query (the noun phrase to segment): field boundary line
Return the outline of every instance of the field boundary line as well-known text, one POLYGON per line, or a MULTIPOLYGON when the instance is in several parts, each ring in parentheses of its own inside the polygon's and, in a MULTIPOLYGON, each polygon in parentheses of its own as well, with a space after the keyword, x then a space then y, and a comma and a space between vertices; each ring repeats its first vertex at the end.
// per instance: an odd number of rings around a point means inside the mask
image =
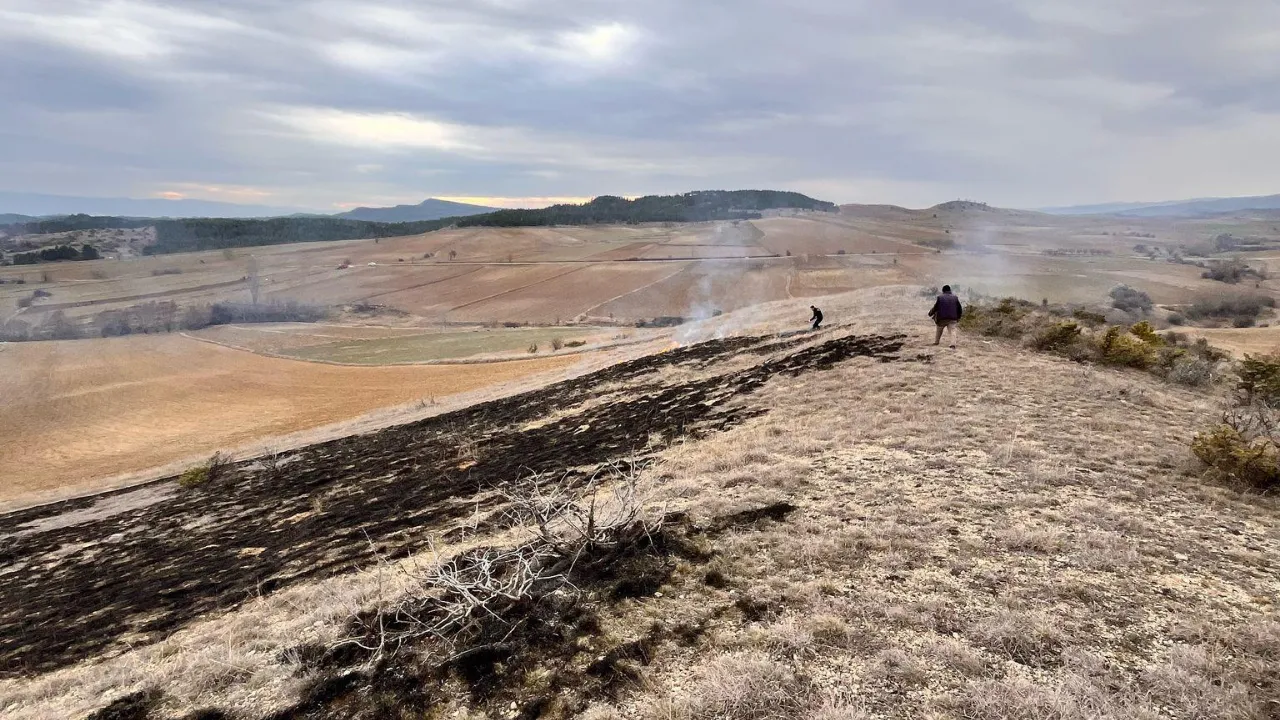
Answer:
POLYGON ((639 287, 604 301, 593 306, 584 311, 583 315, 589 316, 592 311, 602 306, 616 301, 629 295, 646 289, 652 286, 672 278, 687 270, 687 267, 681 267, 674 272, 668 275, 639 287))
POLYGON ((459 358, 371 364, 367 363, 354 363, 297 357, 269 351, 260 351, 209 338, 203 338, 180 331, 179 335, 192 340, 265 357, 300 362, 344 367, 361 368, 408 367, 419 366, 456 366, 494 364, 576 356, 649 342, 656 338, 650 337, 617 342, 610 344, 529 356, 459 358))

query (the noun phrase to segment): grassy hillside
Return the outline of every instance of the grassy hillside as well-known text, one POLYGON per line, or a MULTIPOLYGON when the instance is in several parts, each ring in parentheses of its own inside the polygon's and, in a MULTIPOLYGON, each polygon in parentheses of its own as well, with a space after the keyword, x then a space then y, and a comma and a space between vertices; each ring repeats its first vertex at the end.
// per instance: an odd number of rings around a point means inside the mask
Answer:
POLYGON ((888 288, 825 299, 830 330, 790 334, 807 303, 788 300, 684 327, 682 345, 512 398, 225 469, 200 484, 155 486, 115 498, 0 516, 0 531, 21 527, 2 561, 23 570, 0 588, 0 658, 26 676, 0 680, 6 718, 75 717, 110 705, 109 715, 312 718, 403 716, 758 720, 762 718, 1269 718, 1280 701, 1279 581, 1271 564, 1280 553, 1280 507, 1274 497, 1238 491, 1204 475, 1190 459, 1187 439, 1217 421, 1228 382, 1199 389, 1173 385, 1149 373, 1079 364, 1011 341, 964 336, 957 352, 933 349, 917 288, 888 288))

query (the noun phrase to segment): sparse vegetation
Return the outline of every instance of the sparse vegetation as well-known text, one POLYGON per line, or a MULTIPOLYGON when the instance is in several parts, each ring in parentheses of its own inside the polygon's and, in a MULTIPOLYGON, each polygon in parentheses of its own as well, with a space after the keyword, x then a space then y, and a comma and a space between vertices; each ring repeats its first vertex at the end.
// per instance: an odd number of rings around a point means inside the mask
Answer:
POLYGON ((559 351, 565 347, 565 343, 563 339, 559 337, 553 337, 550 343, 553 351, 559 351))
POLYGON ((1242 293, 1231 295, 1220 295, 1202 296, 1184 310, 1185 316, 1195 321, 1231 320, 1238 327, 1246 327, 1255 323, 1258 317, 1276 306, 1276 300, 1268 295, 1242 293))
POLYGON ((1280 431, 1274 409, 1258 404, 1234 408, 1225 413, 1220 423, 1214 428, 1196 435, 1191 445, 1194 455, 1207 466, 1209 474, 1215 479, 1248 490, 1267 492, 1280 488, 1280 431))
POLYGON ((1172 382, 1189 386, 1201 386, 1211 383, 1216 365, 1226 356, 1201 339, 1189 344, 1186 337, 1173 333, 1161 336, 1149 321, 1141 321, 1130 326, 1110 324, 1099 314, 1078 308, 1039 305, 1023 300, 1005 298, 994 303, 988 301, 970 302, 960 326, 967 331, 991 337, 1025 341, 1033 349, 1062 355, 1074 360, 1148 371, 1172 382), (1071 316, 1074 320, 1059 319, 1071 316))
POLYGON ((936 250, 950 250, 956 248, 956 243, 954 238, 944 236, 940 237, 927 238, 916 241, 916 244, 936 250))
POLYGON ((182 473, 178 478, 178 483, 181 487, 189 489, 205 485, 223 477, 232 464, 230 456, 220 452, 215 452, 208 460, 201 464, 193 467, 182 473))
POLYGON ((1147 293, 1125 285, 1121 285, 1113 289, 1110 294, 1114 308, 1128 312, 1142 313, 1144 314, 1150 312, 1153 306, 1152 300, 1147 293))
POLYGON ((1075 322, 1064 321, 1051 324, 1038 331, 1031 340, 1031 346, 1038 350, 1044 351, 1061 352, 1078 343, 1082 330, 1075 322))
POLYGON ((1237 284, 1248 277, 1252 277, 1262 280, 1266 280, 1266 272, 1253 268, 1243 260, 1238 258, 1233 258, 1229 260, 1210 262, 1206 271, 1201 274, 1203 278, 1231 284, 1237 284))

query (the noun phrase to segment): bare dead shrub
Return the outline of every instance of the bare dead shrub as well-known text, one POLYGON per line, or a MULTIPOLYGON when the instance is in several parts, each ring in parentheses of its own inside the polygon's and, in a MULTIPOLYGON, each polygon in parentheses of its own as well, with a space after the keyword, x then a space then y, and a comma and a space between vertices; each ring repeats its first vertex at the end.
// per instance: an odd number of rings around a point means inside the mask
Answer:
MULTIPOLYGON (((613 556, 639 544, 661 530, 661 518, 651 519, 644 511, 639 475, 633 463, 625 468, 613 466, 575 484, 570 474, 555 478, 535 474, 510 488, 495 491, 511 506, 505 515, 516 524, 530 524, 534 538, 514 547, 480 548, 428 565, 393 566, 378 554, 380 572, 399 573, 409 591, 406 597, 394 603, 383 601, 374 612, 357 615, 353 622, 357 630, 336 646, 355 645, 368 652, 372 663, 420 639, 435 639, 451 650, 463 653, 487 622, 500 618, 504 609, 533 597, 544 597, 553 592, 575 593, 567 575, 585 556, 613 556), (607 493, 601 486, 610 483, 607 493)), ((431 553, 439 557, 432 544, 431 553)))
POLYGON ((554 351, 558 351, 562 349, 565 345, 564 340, 559 337, 554 337, 551 341, 551 346, 554 351))
POLYGON ((285 464, 289 461, 288 456, 275 450, 274 448, 267 448, 265 453, 259 457, 258 461, 265 475, 269 478, 275 479, 279 477, 285 464))
POLYGON ((523 479, 510 490, 499 490, 509 504, 508 518, 516 524, 531 524, 537 533, 537 542, 566 557, 575 557, 585 551, 633 542, 635 533, 653 533, 660 527, 660 520, 649 520, 644 507, 646 499, 636 463, 612 465, 588 478, 584 488, 581 481, 569 474, 554 477, 536 474, 523 479))

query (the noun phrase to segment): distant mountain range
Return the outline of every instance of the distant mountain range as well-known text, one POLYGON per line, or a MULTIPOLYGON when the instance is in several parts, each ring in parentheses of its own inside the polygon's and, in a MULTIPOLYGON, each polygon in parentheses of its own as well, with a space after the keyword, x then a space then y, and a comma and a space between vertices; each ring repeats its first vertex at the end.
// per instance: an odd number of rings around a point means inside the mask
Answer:
POLYGON ((1280 195, 1220 198, 1206 198, 1187 200, 1144 203, 1113 203, 1062 207, 1040 208, 1041 212, 1063 215, 1088 215, 1107 214, 1134 217, 1179 217, 1209 215, 1254 210, 1265 210, 1280 209, 1280 195))
POLYGON ((442 218, 475 215, 493 212, 495 208, 429 198, 416 205, 400 205, 384 208, 359 207, 350 211, 334 215, 333 217, 347 219, 378 222, 412 222, 438 219, 442 218))
POLYGON ((171 217, 175 218, 196 217, 264 217, 288 215, 306 211, 298 208, 275 207, 188 199, 173 200, 163 199, 111 198, 66 196, 19 192, 0 191, 0 212, 40 217, 80 214, 99 216, 145 217, 171 217))
POLYGON ((0 225, 27 222, 40 218, 78 214, 98 216, 174 218, 257 218, 291 216, 324 217, 382 222, 412 222, 492 212, 495 208, 431 199, 415 205, 403 205, 387 208, 362 207, 333 215, 320 214, 306 209, 186 199, 175 200, 154 199, 78 197, 19 192, 0 191, 0 225))

